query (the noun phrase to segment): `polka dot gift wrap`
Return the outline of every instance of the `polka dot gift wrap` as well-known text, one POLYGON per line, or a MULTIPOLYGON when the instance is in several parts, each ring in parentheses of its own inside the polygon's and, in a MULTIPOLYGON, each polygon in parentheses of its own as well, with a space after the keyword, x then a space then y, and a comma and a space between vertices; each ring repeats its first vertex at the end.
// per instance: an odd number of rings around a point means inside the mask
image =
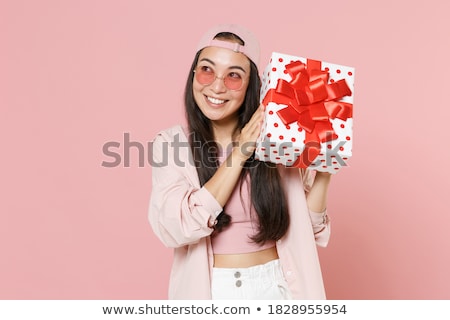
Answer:
POLYGON ((336 174, 346 164, 352 153, 352 139, 354 80, 354 68, 311 59, 274 52, 262 75, 261 102, 266 106, 264 122, 259 136, 255 155, 258 160, 302 168, 307 168, 336 174))

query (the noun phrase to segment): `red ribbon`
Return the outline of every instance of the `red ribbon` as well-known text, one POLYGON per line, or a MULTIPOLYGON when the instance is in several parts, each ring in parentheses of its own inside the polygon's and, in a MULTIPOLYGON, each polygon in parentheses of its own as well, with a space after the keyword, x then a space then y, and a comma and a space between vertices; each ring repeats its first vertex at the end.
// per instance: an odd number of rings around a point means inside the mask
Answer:
POLYGON ((332 83, 328 83, 329 77, 328 71, 321 70, 321 61, 307 59, 307 65, 298 60, 286 65, 286 70, 290 75, 292 79, 289 83, 282 79, 278 79, 277 88, 269 90, 264 98, 262 103, 266 105, 270 102, 287 105, 287 107, 276 112, 285 125, 297 122, 299 126, 305 130, 305 148, 303 152, 293 165, 300 168, 305 168, 309 166, 319 154, 321 149, 321 142, 325 142, 336 139, 337 136, 332 127, 330 119, 338 118, 345 121, 352 116, 352 104, 339 101, 338 100, 345 96, 350 96, 352 93, 344 78, 332 83))

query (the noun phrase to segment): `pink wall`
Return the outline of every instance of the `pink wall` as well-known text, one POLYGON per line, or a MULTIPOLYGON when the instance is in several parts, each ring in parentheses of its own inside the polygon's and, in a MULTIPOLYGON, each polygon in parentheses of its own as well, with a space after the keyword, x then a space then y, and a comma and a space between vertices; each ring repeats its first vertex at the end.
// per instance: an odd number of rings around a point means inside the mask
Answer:
POLYGON ((330 192, 329 211, 333 220, 331 244, 320 252, 328 295, 332 299, 450 299, 450 237, 447 232, 450 221, 447 206, 450 173, 446 166, 450 159, 447 125, 450 113, 447 103, 450 47, 448 40, 450 6, 444 1, 431 0, 419 5, 409 1, 329 1, 279 1, 278 8, 232 0, 224 2, 218 11, 205 0, 177 1, 156 1, 66 0, 1 0, 0 5, 0 134, 2 141, 0 164, 0 299, 165 299, 171 253, 156 240, 146 220, 148 201, 151 189, 151 168, 147 163, 140 168, 136 147, 132 147, 130 167, 102 168, 102 162, 114 160, 101 152, 106 142, 121 142, 120 152, 123 157, 124 134, 145 145, 159 130, 183 121, 182 92, 197 40, 204 29, 217 22, 236 22, 249 26, 261 39, 263 65, 273 50, 356 67, 354 146, 350 165, 334 177, 330 192))

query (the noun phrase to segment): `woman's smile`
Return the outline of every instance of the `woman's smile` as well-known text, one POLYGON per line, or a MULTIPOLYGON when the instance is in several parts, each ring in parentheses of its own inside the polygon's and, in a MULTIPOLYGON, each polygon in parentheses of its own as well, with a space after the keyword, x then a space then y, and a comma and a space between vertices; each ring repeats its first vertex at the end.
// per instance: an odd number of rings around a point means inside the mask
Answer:
POLYGON ((212 97, 211 96, 207 96, 205 95, 207 101, 209 101, 211 106, 214 107, 220 107, 224 105, 228 100, 221 99, 212 97))

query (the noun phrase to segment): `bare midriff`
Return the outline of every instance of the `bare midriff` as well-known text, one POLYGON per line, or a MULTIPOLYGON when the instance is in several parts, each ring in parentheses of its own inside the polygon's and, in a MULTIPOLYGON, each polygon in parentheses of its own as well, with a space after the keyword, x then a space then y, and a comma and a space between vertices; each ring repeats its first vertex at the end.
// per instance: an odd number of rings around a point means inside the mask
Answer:
POLYGON ((267 263, 271 261, 279 258, 276 247, 275 246, 270 248, 254 252, 249 253, 233 254, 214 254, 214 267, 219 268, 245 268, 263 264, 267 263))

